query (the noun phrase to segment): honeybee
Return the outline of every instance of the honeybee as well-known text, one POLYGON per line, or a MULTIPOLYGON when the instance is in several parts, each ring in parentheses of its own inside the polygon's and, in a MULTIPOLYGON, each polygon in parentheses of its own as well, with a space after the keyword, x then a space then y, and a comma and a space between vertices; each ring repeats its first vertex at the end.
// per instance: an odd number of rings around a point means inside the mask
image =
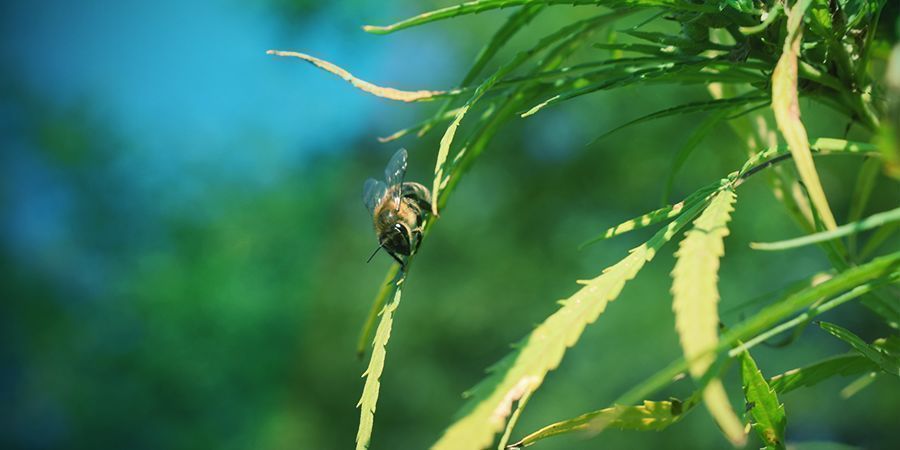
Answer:
POLYGON ((385 183, 371 178, 365 181, 363 193, 363 201, 373 218, 374 227, 378 240, 378 247, 369 260, 382 248, 405 269, 405 259, 416 252, 421 241, 424 223, 431 208, 431 193, 424 185, 413 182, 403 182, 407 166, 407 151, 401 148, 393 156, 385 168, 385 183))

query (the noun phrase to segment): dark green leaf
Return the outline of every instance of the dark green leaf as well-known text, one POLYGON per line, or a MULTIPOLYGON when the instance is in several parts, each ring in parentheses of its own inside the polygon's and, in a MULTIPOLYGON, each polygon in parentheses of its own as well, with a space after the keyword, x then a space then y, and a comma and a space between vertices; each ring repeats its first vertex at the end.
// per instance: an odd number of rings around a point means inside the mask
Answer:
POLYGON ((849 330, 834 324, 825 322, 820 322, 820 327, 831 334, 849 344, 858 352, 876 364, 883 370, 888 373, 896 376, 900 376, 900 359, 864 342, 863 340, 849 330))

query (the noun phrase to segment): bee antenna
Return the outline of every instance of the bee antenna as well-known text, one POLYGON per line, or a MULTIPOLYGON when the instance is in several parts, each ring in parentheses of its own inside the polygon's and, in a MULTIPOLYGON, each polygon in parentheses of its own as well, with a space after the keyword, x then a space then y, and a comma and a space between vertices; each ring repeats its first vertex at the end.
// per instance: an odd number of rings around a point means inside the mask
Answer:
POLYGON ((367 260, 366 262, 369 263, 374 257, 382 247, 382 246, 380 243, 379 245, 372 254, 367 260))

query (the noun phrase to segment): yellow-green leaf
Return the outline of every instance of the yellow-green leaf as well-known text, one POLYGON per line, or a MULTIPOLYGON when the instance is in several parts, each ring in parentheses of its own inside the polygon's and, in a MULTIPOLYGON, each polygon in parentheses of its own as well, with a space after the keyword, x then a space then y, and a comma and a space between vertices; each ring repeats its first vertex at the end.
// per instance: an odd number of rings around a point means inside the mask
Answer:
POLYGON ((381 314, 381 320, 376 331, 371 358, 367 369, 363 375, 366 379, 362 395, 357 406, 360 408, 360 419, 356 441, 356 450, 362 450, 367 449, 370 441, 374 422, 374 417, 380 386, 380 377, 383 371, 386 354, 386 346, 390 337, 392 327, 393 313, 399 305, 401 296, 401 287, 397 286, 393 300, 384 307, 381 314))
POLYGON ((514 444, 509 445, 507 449, 518 449, 531 445, 537 441, 556 435, 579 431, 588 430, 595 421, 607 416, 610 420, 607 427, 623 430, 646 431, 658 431, 664 429, 682 418, 692 404, 683 404, 680 400, 660 401, 651 401, 645 400, 642 405, 632 406, 625 406, 619 405, 587 413, 577 417, 549 425, 528 435, 514 444))
MULTIPOLYGON (((717 287, 719 260, 724 253, 723 238, 729 234, 727 226, 735 199, 735 193, 730 189, 725 189, 715 195, 709 205, 696 220, 692 229, 686 233, 676 254, 677 262, 672 273, 673 283, 672 288, 676 327, 686 360, 691 361, 689 371, 695 380, 700 380, 714 360, 715 354, 703 353, 717 345, 719 318, 717 310, 719 295, 717 287)), ((712 379, 703 392, 704 403, 726 436, 734 445, 739 446, 746 442, 743 427, 733 410, 721 382, 717 379, 712 379)))
POLYGON ((793 7, 786 11, 788 17, 787 26, 787 36, 784 43, 783 52, 772 74, 772 106, 777 125, 789 147, 801 179, 805 184, 812 202, 827 229, 834 229, 837 225, 829 206, 811 155, 806 129, 801 120, 797 86, 798 78, 798 58, 802 34, 803 16, 810 3, 810 0, 801 0, 793 7))
POLYGON ((786 420, 785 412, 774 391, 768 384, 747 350, 742 353, 742 373, 743 387, 748 411, 753 420, 753 427, 766 446, 766 450, 784 449, 784 439, 786 420))
POLYGON ((605 309, 608 303, 618 297, 627 282, 636 276, 638 272, 676 232, 695 217, 704 204, 699 203, 662 229, 643 245, 632 250, 630 254, 616 264, 604 270, 600 276, 590 280, 580 281, 584 286, 569 298, 561 302, 562 307, 550 316, 529 335, 514 351, 493 368, 492 374, 472 391, 469 402, 458 420, 448 428, 433 448, 450 450, 481 449, 491 444, 495 435, 503 429, 514 402, 537 389, 548 372, 556 368, 560 363, 567 349, 575 344, 588 324, 594 322, 605 309))
POLYGON ((685 199, 679 202, 650 212, 623 222, 613 227, 608 228, 605 232, 581 244, 579 248, 584 248, 594 243, 635 230, 643 228, 677 216, 687 207, 693 206, 698 202, 705 201, 706 197, 714 191, 719 188, 719 183, 714 183, 695 192, 685 199))
POLYGON ((443 95, 447 93, 446 91, 421 90, 415 91, 405 91, 387 87, 381 87, 356 77, 344 69, 334 64, 324 60, 302 53, 290 51, 268 50, 267 54, 285 57, 294 57, 309 62, 317 67, 336 75, 350 83, 355 87, 368 93, 384 98, 406 102, 410 102, 430 100, 437 96, 443 95))
POLYGON ((761 243, 751 242, 749 247, 759 250, 781 250, 794 248, 816 243, 823 242, 858 233, 873 228, 881 227, 888 224, 900 221, 900 207, 894 209, 875 214, 859 221, 846 224, 829 231, 825 231, 782 241, 761 243))

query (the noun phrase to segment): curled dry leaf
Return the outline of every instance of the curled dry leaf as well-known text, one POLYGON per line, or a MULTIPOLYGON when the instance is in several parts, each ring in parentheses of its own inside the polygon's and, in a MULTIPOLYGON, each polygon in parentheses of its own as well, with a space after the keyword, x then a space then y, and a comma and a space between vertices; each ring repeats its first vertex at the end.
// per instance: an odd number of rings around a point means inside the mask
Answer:
POLYGON ((444 91, 421 90, 413 91, 405 91, 387 87, 381 87, 356 77, 344 69, 334 64, 324 60, 302 53, 290 51, 268 50, 267 54, 286 57, 293 57, 301 59, 338 76, 359 89, 379 97, 406 102, 412 102, 430 100, 437 96, 447 93, 444 91))

